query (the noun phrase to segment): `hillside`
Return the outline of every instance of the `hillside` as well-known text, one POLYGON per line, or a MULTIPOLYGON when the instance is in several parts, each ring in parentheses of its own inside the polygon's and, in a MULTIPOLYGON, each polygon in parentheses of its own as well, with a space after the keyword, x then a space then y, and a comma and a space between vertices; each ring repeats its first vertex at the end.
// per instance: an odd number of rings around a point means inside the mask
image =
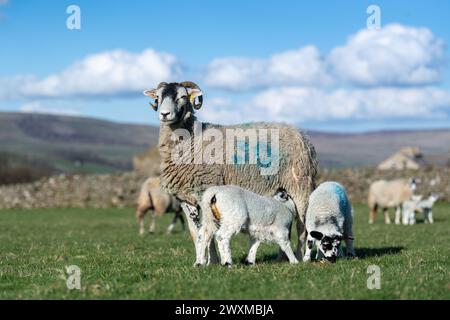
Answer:
POLYGON ((377 164, 405 146, 418 146, 424 154, 427 160, 434 163, 442 164, 449 160, 450 152, 450 129, 442 129, 440 130, 421 130, 399 131, 385 131, 349 134, 335 133, 309 132, 312 141, 319 155, 322 166, 327 167, 357 167, 373 165, 377 164))
MULTIPOLYGON (((154 126, 124 124, 102 120, 78 117, 20 113, 0 113, 0 159, 6 155, 11 165, 25 164, 52 172, 69 172, 100 173, 129 170, 132 166, 131 161, 133 156, 146 150, 157 143, 158 135, 158 127, 154 126)), ((450 148, 450 129, 445 130, 397 131, 390 131, 350 134, 314 132, 308 132, 317 150, 322 167, 358 167, 376 164, 404 146, 418 146, 432 160, 444 162, 448 159, 450 148)))
POLYGON ((148 146, 157 144, 158 128, 154 126, 134 125, 123 124, 88 118, 51 115, 20 113, 0 113, 0 152, 8 157, 11 165, 24 163, 31 166, 45 168, 55 172, 83 172, 87 173, 94 172, 98 173, 118 171, 131 169, 131 156, 146 150, 148 146))

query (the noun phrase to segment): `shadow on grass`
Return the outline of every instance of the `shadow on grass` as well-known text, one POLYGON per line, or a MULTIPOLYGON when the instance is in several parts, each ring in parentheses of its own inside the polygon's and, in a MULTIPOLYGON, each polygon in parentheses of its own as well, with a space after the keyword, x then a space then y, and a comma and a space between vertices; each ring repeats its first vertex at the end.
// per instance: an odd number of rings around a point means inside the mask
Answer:
MULTIPOLYGON (((357 259, 363 259, 373 257, 377 257, 386 255, 390 255, 399 254, 405 247, 383 247, 381 248, 355 248, 357 259)), ((260 262, 269 263, 285 263, 287 260, 287 258, 283 259, 280 259, 278 253, 277 253, 267 254, 256 260, 260 262)), ((240 259, 241 264, 245 262, 245 256, 240 259)), ((317 251, 313 250, 312 252, 312 256, 315 257, 317 251)))
POLYGON ((362 259, 372 257, 377 257, 387 255, 391 255, 400 253, 404 248, 405 247, 383 247, 381 248, 355 248, 356 254, 356 256, 360 259, 362 259))

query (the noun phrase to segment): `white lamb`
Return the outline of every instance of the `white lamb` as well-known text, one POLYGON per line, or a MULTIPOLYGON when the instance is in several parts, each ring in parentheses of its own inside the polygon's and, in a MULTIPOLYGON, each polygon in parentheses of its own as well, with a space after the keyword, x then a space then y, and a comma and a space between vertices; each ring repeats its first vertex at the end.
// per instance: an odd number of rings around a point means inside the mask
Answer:
POLYGON ((346 240, 346 250, 347 256, 355 256, 353 245, 353 234, 352 230, 353 216, 353 211, 352 206, 348 198, 344 187, 336 182, 323 182, 318 188, 314 190, 310 196, 306 217, 307 241, 307 246, 305 255, 303 261, 311 261, 311 251, 316 243, 318 248, 317 253, 318 260, 324 257, 329 261, 335 262, 338 257, 342 256, 341 241, 346 240))
POLYGON ((296 211, 295 204, 284 189, 278 189, 273 198, 265 197, 233 185, 217 186, 208 188, 203 194, 200 206, 201 207, 202 223, 199 232, 196 245, 197 253, 196 265, 206 265, 205 252, 214 235, 217 242, 222 265, 231 266, 232 262, 230 243, 231 237, 244 230, 249 233, 251 239, 249 252, 246 261, 249 265, 255 263, 257 249, 261 242, 270 241, 276 242, 288 258, 290 263, 299 263, 293 252, 289 239, 289 233, 296 211))
POLYGON ((434 222, 432 210, 434 204, 440 197, 436 194, 431 193, 427 199, 421 200, 422 196, 414 196, 411 200, 403 202, 403 224, 415 225, 416 221, 416 212, 422 212, 424 219, 424 223, 428 223, 432 224, 434 222))
POLYGON ((403 225, 406 225, 411 224, 409 225, 415 224, 415 213, 418 209, 418 205, 422 198, 422 195, 413 195, 410 199, 403 202, 402 207, 402 221, 403 225))

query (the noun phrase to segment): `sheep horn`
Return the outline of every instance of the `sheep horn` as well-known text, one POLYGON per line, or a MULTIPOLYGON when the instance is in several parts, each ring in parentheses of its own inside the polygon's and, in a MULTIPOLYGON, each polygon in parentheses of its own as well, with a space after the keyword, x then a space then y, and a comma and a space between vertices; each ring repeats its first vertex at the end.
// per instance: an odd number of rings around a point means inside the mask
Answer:
MULTIPOLYGON (((193 82, 189 81, 185 81, 181 83, 180 84, 180 85, 186 88, 189 88, 201 90, 199 86, 193 82)), ((202 106, 203 102, 203 96, 201 95, 199 96, 198 97, 198 103, 193 102, 193 107, 195 110, 199 110, 202 106)))

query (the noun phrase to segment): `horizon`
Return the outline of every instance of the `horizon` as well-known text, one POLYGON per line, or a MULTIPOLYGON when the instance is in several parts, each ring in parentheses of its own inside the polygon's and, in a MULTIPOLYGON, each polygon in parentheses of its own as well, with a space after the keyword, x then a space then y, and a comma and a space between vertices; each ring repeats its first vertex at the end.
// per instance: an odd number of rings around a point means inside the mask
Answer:
MULTIPOLYGON (((294 124, 298 129, 308 133, 311 132, 316 134, 337 135, 360 135, 369 134, 400 133, 431 132, 450 131, 450 127, 424 128, 409 128, 387 129, 376 129, 364 131, 331 131, 311 129, 306 129, 298 126, 294 124)), ((159 128, 159 124, 150 123, 128 122, 121 121, 119 120, 107 119, 99 117, 84 115, 57 114, 53 113, 11 111, 0 111, 0 115, 5 114, 21 115, 25 116, 28 115, 37 116, 62 117, 82 119, 89 120, 102 121, 116 124, 120 125, 143 126, 147 126, 152 127, 159 128)))
POLYGON ((174 6, 165 2, 119 1, 112 3, 85 1, 41 1, 38 6, 30 1, 2 0, 0 4, 0 36, 3 42, 0 58, 0 111, 41 113, 72 115, 131 124, 158 125, 156 113, 151 110, 142 91, 155 86, 161 81, 175 81, 192 80, 200 85, 205 95, 205 106, 197 112, 199 120, 224 124, 255 121, 288 122, 306 130, 333 133, 357 133, 387 131, 450 129, 450 74, 448 50, 450 39, 450 3, 407 1, 349 1, 345 3, 330 3, 322 1, 306 4, 293 1, 257 3, 258 1, 217 3, 200 0, 176 4, 184 19, 169 15, 174 6), (368 28, 368 7, 373 4, 378 5, 380 12, 380 29, 373 30, 368 28), (80 29, 70 30, 66 25, 71 15, 67 10, 72 3, 80 8, 80 29), (187 23, 190 28, 180 31, 187 23))

